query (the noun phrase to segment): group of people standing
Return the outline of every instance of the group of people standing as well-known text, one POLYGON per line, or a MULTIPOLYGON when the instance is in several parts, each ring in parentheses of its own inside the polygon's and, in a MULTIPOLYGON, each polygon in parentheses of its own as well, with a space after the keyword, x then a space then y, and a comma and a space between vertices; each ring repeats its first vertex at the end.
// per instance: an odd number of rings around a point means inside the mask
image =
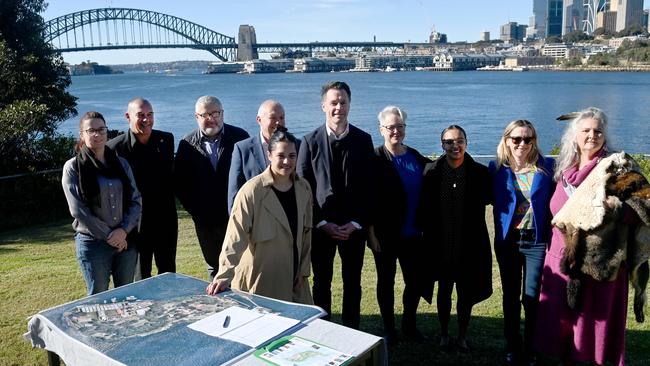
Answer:
MULTIPOLYGON (((80 119, 80 138, 77 155, 65 164, 62 182, 74 221, 77 254, 89 295, 107 290, 111 274, 116 287, 151 275, 153 257, 159 272, 175 272, 177 225, 175 196, 192 217, 211 281, 205 292, 214 294, 231 288, 289 301, 319 305, 331 317, 334 259, 338 249, 343 283, 342 324, 359 329, 362 291, 361 276, 366 243, 374 254, 377 277, 377 297, 388 345, 399 342, 395 322, 394 286, 398 260, 404 277, 402 333, 407 340, 427 341, 415 324, 420 297, 432 303, 436 283, 441 350, 470 352, 467 336, 473 306, 492 295, 492 256, 485 214, 487 205, 494 206, 494 248, 501 276, 507 364, 535 365, 537 350, 570 361, 623 364, 625 321, 627 314, 627 278, 633 270, 647 268, 647 257, 630 266, 620 261, 614 277, 605 282, 562 267, 566 231, 550 224, 553 216, 569 201, 592 170, 611 155, 606 135, 607 117, 595 107, 573 114, 563 137, 557 162, 541 154, 534 125, 525 119, 511 122, 505 129, 497 149, 497 158, 486 167, 467 154, 468 136, 460 125, 450 125, 439 135, 443 154, 433 162, 405 144, 407 112, 390 105, 377 115, 384 143, 374 149, 370 135, 348 122, 352 93, 347 83, 336 81, 323 85, 320 100, 326 123, 298 140, 286 129, 283 105, 271 99, 261 104, 257 116, 260 133, 251 137, 242 129, 225 123, 222 103, 212 95, 199 98, 194 109, 198 127, 182 139, 174 156, 172 134, 153 129, 154 115, 151 103, 141 98, 130 100, 126 114, 130 130, 107 142, 107 124, 99 112, 88 112, 80 119), (581 305, 568 301, 567 288, 578 276, 581 305), (455 285, 458 333, 451 339, 449 326, 455 285), (524 335, 520 335, 521 303, 525 313, 524 335), (313 288, 308 285, 313 267, 313 288)), ((630 230, 647 224, 643 205, 629 204, 621 192, 621 207, 606 204, 606 210, 617 211, 614 223, 630 230)), ((587 230, 582 235, 599 235, 587 230)))

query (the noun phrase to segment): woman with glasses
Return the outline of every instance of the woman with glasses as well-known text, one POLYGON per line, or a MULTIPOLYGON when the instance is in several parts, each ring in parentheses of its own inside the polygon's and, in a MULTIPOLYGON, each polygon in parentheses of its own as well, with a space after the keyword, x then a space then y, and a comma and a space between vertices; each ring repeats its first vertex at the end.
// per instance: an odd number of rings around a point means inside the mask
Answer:
POLYGON ((137 255, 135 245, 127 243, 126 235, 138 225, 141 211, 141 199, 130 167, 125 159, 117 156, 115 152, 106 146, 107 136, 107 129, 104 117, 99 112, 87 112, 81 118, 79 126, 80 134, 76 156, 66 162, 63 169, 62 184, 71 215, 74 219, 76 253, 86 285, 88 296, 108 290, 111 274, 115 288, 133 282, 137 255))
POLYGON ((297 139, 283 127, 278 127, 269 139, 268 146, 268 157, 270 164, 266 170, 244 184, 235 197, 219 261, 218 272, 206 289, 206 293, 212 295, 230 288, 278 299, 306 304, 313 304, 308 279, 310 275, 312 212, 312 193, 308 182, 296 175, 297 139))
POLYGON ((592 107, 563 117, 570 119, 562 138, 554 178, 557 182, 555 191, 550 201, 553 228, 542 274, 536 344, 538 351, 561 359, 563 365, 579 363, 625 365, 625 335, 628 304, 628 276, 637 287, 634 308, 637 321, 643 321, 644 296, 638 291, 646 288, 650 250, 647 236, 636 236, 650 226, 650 197, 647 180, 639 172, 639 166, 628 154, 611 152, 607 132, 607 116, 602 110, 592 107))
POLYGON ((418 265, 417 258, 421 252, 421 231, 415 227, 415 219, 420 193, 424 166, 431 161, 423 156, 416 150, 403 144, 406 133, 406 112, 395 106, 387 106, 378 115, 380 133, 384 139, 384 144, 375 149, 377 176, 382 178, 377 181, 377 191, 380 195, 381 209, 376 214, 373 226, 369 227, 369 242, 374 255, 377 272, 377 297, 384 325, 384 338, 390 347, 398 342, 394 316, 394 283, 396 272, 396 265, 399 260, 405 284, 402 300, 403 304, 402 331, 407 338, 420 341, 426 338, 416 329, 416 313, 420 296, 417 285, 418 279, 418 265))
POLYGON ((511 365, 517 364, 536 365, 536 360, 533 354, 533 344, 543 263, 550 232, 550 217, 548 207, 554 185, 552 180, 554 160, 542 155, 538 146, 536 132, 532 123, 526 120, 516 120, 507 125, 497 148, 497 159, 488 165, 493 181, 493 207, 495 234, 494 247, 500 271, 503 295, 504 331, 506 342, 506 364, 511 365), (525 322, 523 342, 520 332, 520 321, 521 303, 525 312, 525 322))
POLYGON ((427 287, 423 289, 425 299, 431 301, 433 294, 433 282, 437 281, 439 285, 437 299, 438 317, 441 329, 440 346, 445 351, 451 350, 453 345, 449 336, 448 327, 450 320, 452 292, 455 284, 457 297, 458 333, 456 345, 460 353, 470 353, 467 339, 467 333, 473 305, 488 298, 492 293, 492 271, 490 242, 485 220, 485 208, 490 202, 492 193, 490 176, 486 167, 474 161, 466 151, 467 145, 467 137, 463 128, 457 125, 451 125, 441 132, 441 141, 444 154, 425 168, 418 217, 418 227, 423 230, 423 259, 428 265, 427 287))

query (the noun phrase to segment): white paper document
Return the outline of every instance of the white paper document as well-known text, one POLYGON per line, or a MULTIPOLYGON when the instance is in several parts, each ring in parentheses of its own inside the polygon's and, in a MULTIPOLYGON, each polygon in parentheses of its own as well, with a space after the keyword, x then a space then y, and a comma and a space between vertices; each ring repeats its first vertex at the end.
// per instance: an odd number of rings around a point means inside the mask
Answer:
POLYGON ((188 325, 189 328, 206 334, 211 336, 234 341, 248 345, 255 348, 291 328, 300 322, 297 320, 273 314, 265 314, 235 306, 232 306, 217 313, 188 325))
POLYGON ((189 328, 216 337, 220 337, 225 333, 229 332, 264 315, 258 312, 236 306, 232 306, 226 309, 188 325, 189 328))
POLYGON ((230 340, 245 344, 256 348, 264 343, 289 329, 300 322, 297 320, 273 314, 265 314, 265 315, 247 323, 227 333, 220 335, 221 338, 230 340))

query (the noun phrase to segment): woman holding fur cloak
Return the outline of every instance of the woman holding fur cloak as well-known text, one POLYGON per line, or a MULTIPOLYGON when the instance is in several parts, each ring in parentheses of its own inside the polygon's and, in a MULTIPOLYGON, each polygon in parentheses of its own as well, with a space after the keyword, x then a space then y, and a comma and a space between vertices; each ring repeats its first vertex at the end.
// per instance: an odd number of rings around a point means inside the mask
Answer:
MULTIPOLYGON (((555 173, 556 189, 549 206, 554 217, 551 242, 547 251, 542 278, 536 346, 540 352, 560 358, 566 365, 575 362, 594 362, 601 365, 607 362, 620 366, 624 365, 625 334, 628 292, 627 283, 629 270, 635 280, 639 272, 647 271, 647 261, 650 247, 642 235, 649 225, 650 197, 647 181, 637 171, 635 162, 625 153, 609 154, 606 134, 607 116, 600 110, 593 107, 570 115, 572 119, 563 136, 555 173)), ((642 322, 642 291, 637 290, 636 302, 641 303, 636 319, 642 322)))

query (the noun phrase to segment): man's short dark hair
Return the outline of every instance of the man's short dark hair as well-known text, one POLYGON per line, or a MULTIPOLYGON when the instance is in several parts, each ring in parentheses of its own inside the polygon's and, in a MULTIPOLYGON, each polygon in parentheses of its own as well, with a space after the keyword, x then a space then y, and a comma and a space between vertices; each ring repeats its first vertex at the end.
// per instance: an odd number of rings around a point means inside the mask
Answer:
POLYGON ((344 90, 346 92, 349 99, 351 102, 351 91, 349 86, 347 83, 340 81, 330 81, 322 86, 321 91, 321 98, 325 98, 324 97, 330 89, 344 90))

